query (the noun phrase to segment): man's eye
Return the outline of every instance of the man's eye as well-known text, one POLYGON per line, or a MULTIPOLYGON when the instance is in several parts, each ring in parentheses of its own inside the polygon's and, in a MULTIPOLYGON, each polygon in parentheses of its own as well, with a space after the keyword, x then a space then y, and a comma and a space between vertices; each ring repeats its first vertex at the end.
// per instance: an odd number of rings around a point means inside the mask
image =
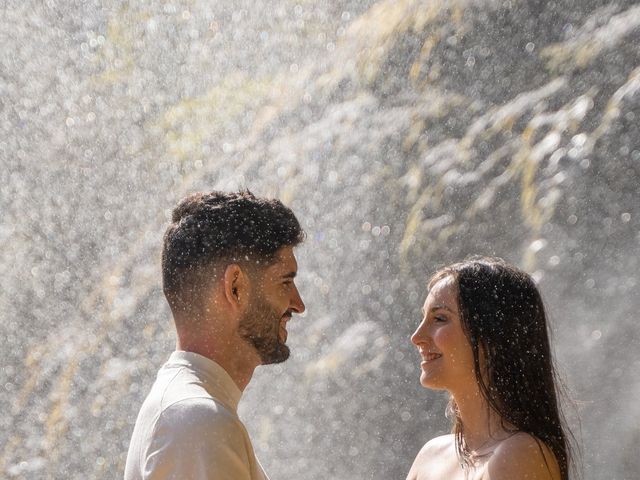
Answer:
POLYGON ((437 316, 433 318, 436 323, 443 323, 447 321, 448 320, 444 317, 440 316, 437 316))

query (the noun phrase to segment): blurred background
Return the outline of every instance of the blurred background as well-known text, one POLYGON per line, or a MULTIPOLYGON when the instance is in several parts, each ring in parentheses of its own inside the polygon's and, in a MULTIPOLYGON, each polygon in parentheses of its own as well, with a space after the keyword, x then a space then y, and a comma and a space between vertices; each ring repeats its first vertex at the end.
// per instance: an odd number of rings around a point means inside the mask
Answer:
POLYGON ((196 190, 250 188, 255 194, 279 197, 295 211, 309 236, 297 253, 300 266, 299 287, 309 311, 290 324, 291 359, 285 364, 258 368, 239 409, 252 437, 256 452, 272 480, 291 478, 356 480, 404 478, 418 450, 429 439, 450 429, 444 414, 446 395, 419 386, 419 359, 408 339, 419 322, 427 278, 437 267, 472 254, 498 254, 535 275, 548 305, 557 360, 573 401, 566 412, 581 445, 584 479, 630 480, 640 478, 640 318, 640 128, 640 2, 583 0, 529 1, 458 0, 209 1, 3 0, 0 6, 0 466, 2 478, 121 479, 132 427, 142 400, 174 344, 171 318, 160 288, 159 255, 163 231, 175 202, 196 190))

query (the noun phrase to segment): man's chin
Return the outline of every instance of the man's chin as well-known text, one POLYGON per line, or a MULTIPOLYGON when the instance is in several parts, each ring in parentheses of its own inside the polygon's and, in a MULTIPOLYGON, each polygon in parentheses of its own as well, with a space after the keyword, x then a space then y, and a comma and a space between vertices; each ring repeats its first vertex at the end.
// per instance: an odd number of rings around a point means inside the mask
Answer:
POLYGON ((265 365, 281 363, 285 361, 289 358, 290 354, 290 350, 288 346, 282 343, 278 343, 276 348, 267 352, 259 352, 262 361, 262 365, 265 365))

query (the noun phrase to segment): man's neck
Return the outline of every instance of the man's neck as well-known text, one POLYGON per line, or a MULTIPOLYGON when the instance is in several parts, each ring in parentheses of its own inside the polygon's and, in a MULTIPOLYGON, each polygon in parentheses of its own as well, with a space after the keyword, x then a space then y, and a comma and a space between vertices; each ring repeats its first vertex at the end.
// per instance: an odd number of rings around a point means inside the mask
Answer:
POLYGON ((190 341, 178 338, 176 345, 176 350, 191 352, 196 353, 207 358, 214 361, 224 369, 229 375, 242 393, 250 381, 254 371, 259 362, 252 359, 251 356, 247 358, 240 354, 239 349, 229 345, 225 349, 208 342, 196 341, 190 341))

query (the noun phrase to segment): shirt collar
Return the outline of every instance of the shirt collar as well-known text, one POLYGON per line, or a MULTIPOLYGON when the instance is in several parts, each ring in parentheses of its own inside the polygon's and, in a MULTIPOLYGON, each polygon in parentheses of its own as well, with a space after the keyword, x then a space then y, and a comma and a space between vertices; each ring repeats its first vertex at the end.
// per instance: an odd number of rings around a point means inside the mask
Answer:
POLYGON ((169 358, 168 364, 188 366, 202 380, 207 391, 215 398, 219 400, 236 412, 242 393, 231 377, 219 364, 212 360, 199 354, 193 352, 179 351, 174 351, 169 358))

